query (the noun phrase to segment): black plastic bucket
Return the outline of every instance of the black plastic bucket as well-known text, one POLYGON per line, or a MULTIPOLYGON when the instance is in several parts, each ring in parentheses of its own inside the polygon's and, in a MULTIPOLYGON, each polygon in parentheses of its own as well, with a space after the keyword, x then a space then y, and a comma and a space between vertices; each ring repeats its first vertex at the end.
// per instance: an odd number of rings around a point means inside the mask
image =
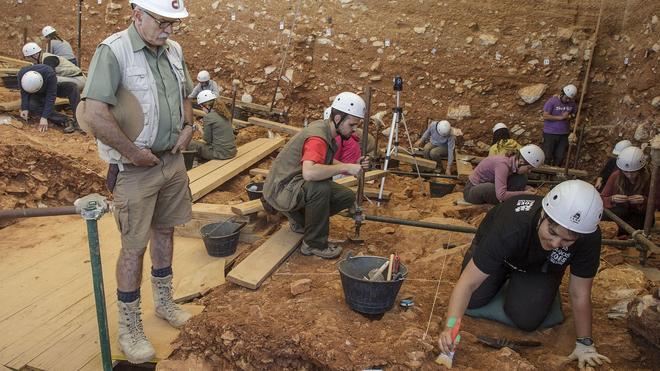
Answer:
POLYGON ((198 151, 188 150, 181 151, 182 155, 183 154, 185 166, 187 170, 188 170, 192 169, 194 161, 195 155, 198 151))
POLYGON ((262 182, 251 182, 245 186, 245 189, 248 195, 250 201, 251 200, 259 199, 262 197, 263 193, 263 189, 264 183, 262 182))
POLYGON ((377 315, 385 313, 393 307, 398 293, 408 272, 405 266, 401 263, 399 270, 403 277, 397 280, 387 281, 370 281, 364 278, 372 269, 376 269, 382 266, 388 259, 383 257, 369 256, 361 256, 353 257, 349 256, 344 260, 339 263, 339 270, 343 289, 346 302, 351 309, 360 313, 368 315, 377 315))
POLYGON ((229 256, 235 253, 238 243, 241 229, 247 224, 243 223, 238 223, 227 221, 223 222, 213 223, 203 226, 200 230, 201 235, 203 240, 208 254, 215 257, 224 257, 229 256))
POLYGON ((434 182, 429 182, 430 196, 436 198, 443 197, 453 191, 456 185, 454 184, 434 182))

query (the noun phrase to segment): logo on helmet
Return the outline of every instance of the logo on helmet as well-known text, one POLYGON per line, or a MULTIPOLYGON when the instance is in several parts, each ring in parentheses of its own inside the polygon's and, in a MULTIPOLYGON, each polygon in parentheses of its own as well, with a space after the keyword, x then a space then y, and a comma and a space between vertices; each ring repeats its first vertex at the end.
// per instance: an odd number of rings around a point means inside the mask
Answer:
POLYGON ((180 0, 173 0, 171 4, 173 9, 179 9, 180 7, 180 0))
POLYGON ((576 213, 570 217, 570 219, 573 223, 578 224, 580 223, 581 215, 578 211, 577 213, 576 213))

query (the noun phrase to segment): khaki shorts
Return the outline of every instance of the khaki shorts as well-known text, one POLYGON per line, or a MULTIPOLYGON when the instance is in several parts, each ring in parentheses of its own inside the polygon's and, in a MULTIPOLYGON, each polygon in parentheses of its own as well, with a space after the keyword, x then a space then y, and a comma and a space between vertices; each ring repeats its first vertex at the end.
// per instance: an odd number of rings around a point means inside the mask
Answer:
POLYGON ((161 163, 152 167, 140 167, 124 164, 124 170, 119 172, 113 193, 114 199, 114 216, 121 234, 122 248, 145 249, 150 238, 151 228, 168 228, 187 223, 191 218, 191 212, 192 198, 186 169, 184 163, 183 157, 180 153, 175 155, 167 153, 160 157, 161 163))

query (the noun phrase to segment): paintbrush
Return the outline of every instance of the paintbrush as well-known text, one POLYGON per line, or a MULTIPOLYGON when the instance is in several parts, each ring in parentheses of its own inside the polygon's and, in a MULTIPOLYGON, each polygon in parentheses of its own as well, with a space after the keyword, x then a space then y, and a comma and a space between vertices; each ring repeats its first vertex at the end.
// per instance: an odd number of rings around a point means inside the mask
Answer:
POLYGON ((452 329, 451 335, 453 343, 452 350, 448 353, 442 353, 436 358, 435 362, 448 368, 452 368, 454 356, 455 356, 456 348, 460 341, 461 336, 457 333, 459 332, 461 319, 457 319, 453 317, 450 317, 447 323, 447 327, 452 329))

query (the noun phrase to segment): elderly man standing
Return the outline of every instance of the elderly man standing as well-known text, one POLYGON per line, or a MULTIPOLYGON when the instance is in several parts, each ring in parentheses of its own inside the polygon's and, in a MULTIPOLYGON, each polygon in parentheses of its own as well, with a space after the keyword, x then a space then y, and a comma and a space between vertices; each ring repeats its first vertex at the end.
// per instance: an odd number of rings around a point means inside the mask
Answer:
POLYGON ((119 317, 119 346, 131 363, 141 363, 151 360, 156 353, 145 335, 141 321, 140 300, 143 257, 150 240, 151 276, 156 315, 166 320, 174 327, 181 327, 191 316, 172 301, 172 267, 174 226, 186 223, 191 217, 191 198, 186 170, 180 150, 185 149, 192 136, 192 106, 188 96, 193 88, 180 45, 169 38, 180 22, 188 13, 182 1, 130 0, 132 8, 132 23, 128 28, 105 39, 97 49, 91 62, 88 82, 83 92, 84 108, 80 110, 92 133, 97 138, 100 157, 109 162, 108 185, 114 196, 114 215, 121 234, 122 245, 116 270, 119 317), (120 86, 132 93, 144 110, 144 125, 138 137, 133 142, 122 132, 109 108, 117 103, 117 93, 120 86))

